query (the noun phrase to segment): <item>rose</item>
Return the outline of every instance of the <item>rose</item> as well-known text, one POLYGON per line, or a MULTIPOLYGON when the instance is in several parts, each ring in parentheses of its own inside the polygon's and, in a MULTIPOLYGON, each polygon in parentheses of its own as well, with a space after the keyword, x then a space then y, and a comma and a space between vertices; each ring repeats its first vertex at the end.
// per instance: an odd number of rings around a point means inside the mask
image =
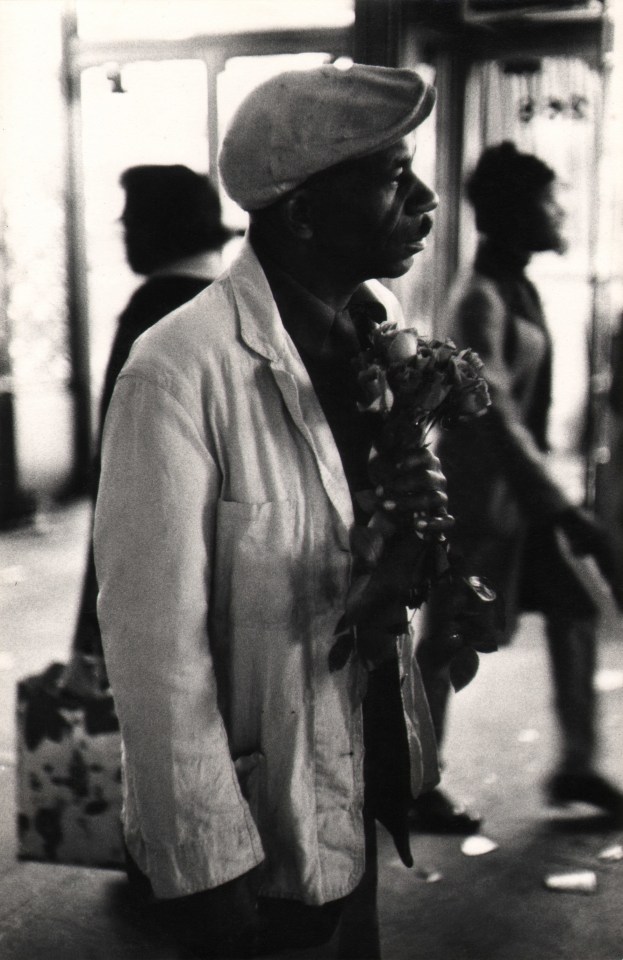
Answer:
POLYGON ((390 340, 387 347, 387 359, 392 362, 409 360, 417 355, 420 342, 417 332, 414 328, 406 328, 408 329, 398 330, 390 340))
POLYGON ((478 354, 474 351, 468 348, 459 353, 459 358, 461 369, 465 371, 469 370, 473 376, 477 378, 481 377, 484 371, 484 365, 478 354))
POLYGON ((429 351, 423 351, 403 362, 389 365, 387 375, 388 383, 394 394, 394 398, 397 408, 408 407, 416 418, 433 414, 451 392, 456 389, 446 370, 438 368, 434 355, 429 351))
POLYGON ((447 381, 447 377, 442 373, 434 370, 429 378, 427 386, 425 405, 425 409, 432 412, 440 406, 453 389, 452 385, 447 381))
POLYGON ((399 330, 398 324, 394 321, 384 321, 375 328, 371 336, 372 346, 372 351, 380 362, 384 364, 387 360, 387 351, 391 343, 399 330))
POLYGON ((463 391, 458 401, 459 411, 457 415, 459 419, 468 419, 481 416, 486 412, 487 408, 490 404, 490 397, 485 383, 481 382, 463 391))
POLYGON ((443 425, 450 426, 454 422, 480 416, 485 413, 491 402, 487 385, 482 376, 484 366, 478 355, 474 351, 467 349, 459 353, 448 361, 448 373, 453 385, 447 404, 440 412, 440 419, 443 425))
POLYGON ((370 412, 385 413, 389 411, 393 402, 393 396, 388 386, 385 372, 380 365, 374 363, 368 366, 363 365, 357 375, 358 383, 363 399, 358 404, 358 409, 362 412, 366 411, 370 412))
POLYGON ((440 368, 447 368, 449 362, 452 357, 456 355, 457 349, 455 343, 451 340, 442 341, 434 340, 431 343, 431 348, 434 353, 435 357, 436 366, 440 368))

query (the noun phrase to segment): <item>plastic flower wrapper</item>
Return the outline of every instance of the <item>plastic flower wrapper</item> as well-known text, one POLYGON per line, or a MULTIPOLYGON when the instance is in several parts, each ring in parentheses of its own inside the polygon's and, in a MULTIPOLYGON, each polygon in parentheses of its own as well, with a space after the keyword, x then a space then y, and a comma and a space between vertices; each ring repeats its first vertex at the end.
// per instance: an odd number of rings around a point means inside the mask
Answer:
POLYGON ((371 487, 355 495, 360 507, 371 516, 367 526, 356 525, 352 530, 353 578, 330 658, 332 669, 340 669, 354 650, 371 668, 395 654, 396 638, 407 631, 409 612, 417 609, 434 594, 436 601, 444 604, 449 635, 439 638, 440 662, 449 663, 450 679, 457 690, 469 683, 478 669, 478 653, 495 650, 502 621, 499 602, 491 585, 461 569, 460 562, 451 555, 443 528, 452 522, 444 508, 433 517, 409 504, 409 493, 392 498, 391 489, 397 475, 417 463, 434 427, 450 429, 460 421, 483 415, 491 402, 478 355, 469 349, 459 351, 451 340, 421 339, 414 328, 399 329, 396 323, 384 322, 371 331, 369 347, 355 359, 361 396, 359 408, 371 420, 373 441, 367 466, 371 487))

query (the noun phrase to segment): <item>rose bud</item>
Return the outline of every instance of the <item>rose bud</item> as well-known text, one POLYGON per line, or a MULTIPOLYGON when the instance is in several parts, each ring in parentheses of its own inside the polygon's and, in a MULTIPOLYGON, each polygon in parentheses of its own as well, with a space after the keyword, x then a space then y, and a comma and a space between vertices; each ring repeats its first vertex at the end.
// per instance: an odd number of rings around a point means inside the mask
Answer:
POLYGON ((389 344, 387 350, 387 357, 390 362, 403 361, 409 359, 417 354, 419 345, 417 332, 412 329, 397 330, 397 332, 389 344))

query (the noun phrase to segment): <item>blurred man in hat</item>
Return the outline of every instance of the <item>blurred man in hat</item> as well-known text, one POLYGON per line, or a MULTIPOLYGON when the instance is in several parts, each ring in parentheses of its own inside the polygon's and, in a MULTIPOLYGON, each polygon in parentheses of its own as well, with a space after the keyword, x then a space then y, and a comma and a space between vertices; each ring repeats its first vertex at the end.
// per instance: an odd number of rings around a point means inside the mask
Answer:
MULTIPOLYGON (((401 318, 395 298, 373 278, 404 274, 425 244, 437 198, 414 172, 414 131, 433 109, 434 91, 413 71, 354 65, 346 71, 332 66, 278 75, 252 92, 237 111, 222 145, 219 168, 226 191, 250 216, 249 232, 240 256, 211 287, 141 337, 117 382, 107 419, 96 523, 96 556, 104 650, 122 730, 124 751, 125 834, 135 875, 147 877, 160 906, 202 956, 245 956, 291 946, 309 946, 330 939, 343 909, 361 889, 375 889, 374 819, 388 826, 404 864, 411 865, 407 813, 413 797, 439 780, 434 738, 409 635, 397 639, 396 656, 372 671, 353 655, 341 669, 331 669, 329 657, 348 590, 351 566, 349 536, 357 516, 352 493, 368 485, 365 474, 370 441, 357 408, 350 362, 374 323, 401 318), (365 703, 380 696, 392 722, 374 732, 375 751, 384 761, 384 783, 364 756, 365 703)), ((415 506, 434 514, 446 501, 437 460, 427 451, 397 481, 415 506)), ((379 956, 374 923, 365 945, 344 947, 340 956, 379 956)))

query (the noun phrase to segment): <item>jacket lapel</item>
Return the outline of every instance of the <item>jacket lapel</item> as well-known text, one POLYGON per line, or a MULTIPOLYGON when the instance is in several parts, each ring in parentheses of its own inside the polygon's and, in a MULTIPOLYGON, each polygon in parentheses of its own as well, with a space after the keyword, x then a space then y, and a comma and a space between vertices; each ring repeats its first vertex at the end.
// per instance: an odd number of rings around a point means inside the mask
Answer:
POLYGON ((282 323, 267 280, 249 243, 245 241, 240 257, 231 267, 230 274, 239 314, 241 337, 248 347, 266 359, 290 417, 310 448, 316 461, 323 486, 340 519, 340 534, 344 548, 349 546, 349 532, 354 520, 350 493, 337 447, 304 365, 282 323))

